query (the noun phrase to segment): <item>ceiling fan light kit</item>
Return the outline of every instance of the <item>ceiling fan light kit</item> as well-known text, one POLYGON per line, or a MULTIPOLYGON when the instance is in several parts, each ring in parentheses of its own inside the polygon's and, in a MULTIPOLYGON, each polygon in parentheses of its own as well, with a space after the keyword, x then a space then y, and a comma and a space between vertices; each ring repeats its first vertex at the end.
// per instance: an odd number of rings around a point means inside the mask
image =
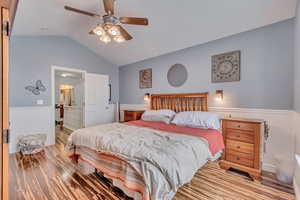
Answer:
POLYGON ((105 34, 101 36, 100 39, 102 42, 107 43, 111 42, 111 38, 106 34, 105 34))
POLYGON ((124 42, 125 40, 125 39, 121 34, 118 26, 117 26, 110 24, 98 24, 91 32, 96 35, 100 37, 99 38, 102 42, 107 43, 111 42, 113 40, 119 43, 124 42))
MULTIPOLYGON (((112 41, 119 43, 133 39, 133 37, 120 25, 122 24, 139 25, 148 25, 148 19, 146 18, 124 17, 119 18, 115 16, 114 15, 114 6, 115 0, 103 0, 104 7, 106 14, 107 15, 102 16, 103 21, 104 22, 99 24, 91 31, 88 33, 90 34, 98 36, 101 41, 105 43, 108 43, 112 41)), ((66 10, 86 15, 92 17, 99 17, 100 15, 67 6, 64 6, 66 10)))
POLYGON ((115 36, 120 35, 120 33, 118 27, 114 26, 112 26, 108 31, 110 35, 115 36))
POLYGON ((121 36, 117 36, 115 37, 114 38, 114 39, 116 42, 121 43, 125 41, 125 40, 126 39, 121 36))
POLYGON ((102 27, 103 26, 99 26, 99 24, 95 29, 94 28, 92 32, 96 35, 101 36, 104 34, 105 34, 105 32, 102 27))

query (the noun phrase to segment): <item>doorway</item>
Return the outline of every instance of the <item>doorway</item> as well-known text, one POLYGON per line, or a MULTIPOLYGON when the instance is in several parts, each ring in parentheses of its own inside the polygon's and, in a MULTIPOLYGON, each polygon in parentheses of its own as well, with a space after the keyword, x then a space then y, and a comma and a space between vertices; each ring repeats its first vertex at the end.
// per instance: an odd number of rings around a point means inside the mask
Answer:
POLYGON ((85 72, 83 71, 75 70, 67 68, 61 68, 55 67, 53 70, 54 77, 52 86, 54 87, 54 94, 52 99, 54 103, 54 114, 55 136, 55 143, 65 145, 67 142, 69 136, 72 132, 76 130, 84 127, 84 95, 85 92, 84 87, 84 80, 85 72))

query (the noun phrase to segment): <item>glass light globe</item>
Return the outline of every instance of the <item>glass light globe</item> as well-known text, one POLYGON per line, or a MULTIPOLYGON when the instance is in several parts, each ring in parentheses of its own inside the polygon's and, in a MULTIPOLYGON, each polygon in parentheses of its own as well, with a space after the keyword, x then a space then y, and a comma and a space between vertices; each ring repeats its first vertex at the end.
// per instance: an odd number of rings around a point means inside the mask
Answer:
POLYGON ((108 43, 111 42, 111 38, 107 35, 102 35, 100 38, 100 40, 104 42, 104 43, 108 43))
POLYGON ((104 34, 105 33, 102 27, 101 26, 97 26, 93 31, 96 35, 100 36, 104 34))
POLYGON ((114 36, 114 39, 116 42, 121 43, 125 41, 124 37, 120 36, 116 36, 115 38, 114 36))
POLYGON ((109 30, 109 34, 113 36, 115 36, 119 35, 119 31, 118 27, 114 26, 112 26, 109 30))

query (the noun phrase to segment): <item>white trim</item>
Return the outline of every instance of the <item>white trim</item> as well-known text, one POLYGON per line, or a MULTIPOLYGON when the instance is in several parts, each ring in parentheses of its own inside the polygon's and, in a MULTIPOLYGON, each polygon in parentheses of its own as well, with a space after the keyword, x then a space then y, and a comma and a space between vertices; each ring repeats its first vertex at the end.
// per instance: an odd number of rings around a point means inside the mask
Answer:
POLYGON ((299 187, 297 183, 295 176, 293 179, 293 185, 295 194, 296 200, 300 200, 300 194, 299 187))
POLYGON ((300 175, 299 174, 298 172, 300 168, 300 156, 296 154, 295 156, 296 160, 296 165, 295 174, 293 178, 293 185, 295 193, 296 199, 296 200, 300 200, 300 193, 299 189, 300 189, 298 184, 297 183, 296 179, 298 179, 299 181, 300 177, 296 177, 300 175))
POLYGON ((276 171, 276 166, 271 164, 265 163, 263 163, 262 166, 262 170, 265 171, 271 172, 275 173, 276 171))
POLYGON ((120 104, 120 110, 124 110, 128 109, 135 110, 144 109, 148 109, 147 105, 145 104, 120 104))
POLYGON ((300 167, 300 156, 297 154, 295 154, 296 161, 298 166, 300 167))
MULTIPOLYGON (((51 65, 51 104, 53 112, 52 113, 52 119, 50 123, 55 124, 55 114, 54 110, 55 102, 55 70, 65 71, 78 73, 82 73, 83 75, 83 93, 85 93, 85 80, 86 74, 87 72, 85 70, 81 70, 72 68, 62 67, 53 65, 52 67, 51 65)), ((83 112, 82 112, 83 114, 85 109, 84 107, 85 103, 83 101, 83 112)), ((55 129, 54 127, 53 133, 55 136, 55 129)), ((85 124, 84 121, 84 117, 83 118, 83 124, 85 124)), ((84 116, 84 113, 83 115, 84 116)))
POLYGON ((265 109, 261 109, 243 108, 233 108, 215 107, 209 107, 208 109, 213 112, 215 111, 220 112, 218 111, 231 112, 241 113, 239 112, 248 113, 256 113, 273 114, 292 114, 295 112, 292 110, 281 110, 265 109))
MULTIPOLYGON (((267 109, 263 109, 245 108, 234 108, 216 107, 208 107, 208 110, 212 112, 216 111, 217 112, 223 111, 226 112, 232 112, 241 113, 239 112, 248 113, 256 113, 273 114, 292 114, 296 111, 290 110, 285 110, 267 109)), ((149 109, 147 106, 147 104, 120 104, 120 109, 133 109, 131 110, 138 109, 149 109)))
POLYGON ((66 125, 63 125, 63 127, 72 131, 73 131, 77 130, 73 128, 66 125))

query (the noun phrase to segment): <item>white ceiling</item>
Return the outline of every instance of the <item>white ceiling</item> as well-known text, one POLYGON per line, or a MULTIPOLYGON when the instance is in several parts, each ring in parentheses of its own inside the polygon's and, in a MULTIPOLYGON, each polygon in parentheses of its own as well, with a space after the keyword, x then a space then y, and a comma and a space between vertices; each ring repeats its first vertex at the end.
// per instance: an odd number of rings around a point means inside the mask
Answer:
POLYGON ((281 21, 294 17, 297 0, 117 0, 116 5, 116 16, 148 17, 150 25, 146 27, 142 26, 124 25, 127 30, 135 39, 121 44, 112 43, 105 45, 96 38, 87 34, 97 23, 99 19, 65 11, 63 8, 66 5, 97 13, 104 14, 102 0, 22 0, 19 5, 13 35, 63 35, 68 36, 84 45, 114 64, 119 66, 139 61, 200 44, 281 21))

